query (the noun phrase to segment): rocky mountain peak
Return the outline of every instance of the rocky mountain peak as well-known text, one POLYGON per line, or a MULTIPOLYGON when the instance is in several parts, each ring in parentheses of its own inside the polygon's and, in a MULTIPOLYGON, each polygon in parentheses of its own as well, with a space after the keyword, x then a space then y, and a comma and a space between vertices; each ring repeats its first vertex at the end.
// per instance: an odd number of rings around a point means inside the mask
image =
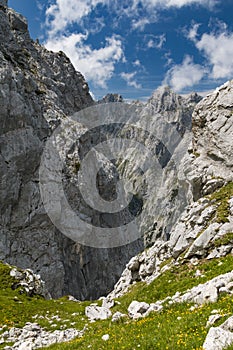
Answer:
POLYGON ((102 103, 110 103, 119 102, 123 102, 123 98, 120 94, 114 93, 110 93, 105 96, 99 101, 97 102, 102 103))
POLYGON ((8 0, 0 0, 0 8, 4 8, 8 7, 8 0))
POLYGON ((155 90, 152 96, 148 101, 147 105, 150 109, 150 113, 161 114, 166 117, 168 121, 173 122, 180 122, 182 119, 182 123, 186 125, 186 126, 191 125, 191 115, 193 110, 196 105, 202 98, 202 97, 195 93, 191 94, 188 96, 182 96, 176 93, 168 86, 162 86, 155 90))

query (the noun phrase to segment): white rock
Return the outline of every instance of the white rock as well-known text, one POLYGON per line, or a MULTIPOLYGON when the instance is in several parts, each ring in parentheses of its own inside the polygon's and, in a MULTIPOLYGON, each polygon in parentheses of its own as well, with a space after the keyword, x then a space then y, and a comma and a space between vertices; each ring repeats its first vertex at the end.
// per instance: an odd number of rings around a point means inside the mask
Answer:
POLYGON ((128 308, 128 312, 130 317, 133 318, 138 318, 143 316, 146 312, 149 309, 150 305, 144 302, 132 301, 128 308))
POLYGON ((108 341, 110 337, 109 334, 106 334, 102 336, 102 340, 107 341, 108 341))
POLYGON ((100 320, 104 320, 110 318, 112 314, 110 310, 108 308, 104 307, 102 307, 94 305, 90 305, 85 308, 85 314, 88 318, 91 321, 100 320))
POLYGON ((112 322, 117 322, 123 318, 127 317, 127 315, 120 312, 117 312, 113 314, 112 318, 112 322))
POLYGON ((102 300, 102 307, 107 308, 109 309, 113 307, 115 303, 113 299, 105 298, 105 296, 102 300))
POLYGON ((215 315, 211 315, 208 320, 206 326, 207 327, 208 327, 212 325, 217 321, 223 317, 219 314, 213 314, 215 315))
POLYGON ((205 341, 203 345, 203 349, 206 350, 222 350, 233 343, 233 333, 230 332, 225 330, 220 327, 211 327, 206 337, 205 341))

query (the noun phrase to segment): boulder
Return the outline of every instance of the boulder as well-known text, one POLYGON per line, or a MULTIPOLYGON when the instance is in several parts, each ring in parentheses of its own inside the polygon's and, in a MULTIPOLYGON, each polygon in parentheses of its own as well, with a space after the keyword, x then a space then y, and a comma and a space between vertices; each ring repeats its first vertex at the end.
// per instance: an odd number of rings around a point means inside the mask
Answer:
POLYGON ((206 337, 205 341, 203 345, 203 349, 206 350, 222 350, 233 344, 233 333, 225 330, 223 328, 219 327, 211 327, 206 337))
POLYGON ((132 301, 128 308, 128 312, 130 317, 135 319, 141 317, 143 317, 145 313, 146 313, 150 306, 150 305, 144 302, 132 301))
POLYGON ((85 314, 91 322, 98 320, 104 320, 110 318, 112 314, 110 310, 108 308, 100 306, 94 305, 90 305, 85 308, 85 314))

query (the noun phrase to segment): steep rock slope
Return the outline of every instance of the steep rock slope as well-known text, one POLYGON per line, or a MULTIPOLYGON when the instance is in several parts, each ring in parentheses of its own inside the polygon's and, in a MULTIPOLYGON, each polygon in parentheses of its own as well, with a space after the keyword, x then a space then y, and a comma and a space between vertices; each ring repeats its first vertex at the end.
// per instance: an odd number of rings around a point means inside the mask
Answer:
POLYGON ((125 293, 130 285, 136 281, 145 281, 149 283, 159 276, 164 270, 163 265, 166 260, 171 259, 178 263, 190 259, 195 259, 198 265, 198 259, 208 258, 207 259, 219 258, 233 252, 232 238, 233 226, 233 145, 232 141, 233 129, 233 108, 232 104, 233 88, 233 81, 229 81, 199 103, 194 110, 192 126, 192 141, 182 159, 186 180, 190 184, 192 197, 169 232, 169 238, 165 240, 160 238, 147 250, 131 259, 110 296, 116 297, 125 293))
POLYGON ((29 35, 26 19, 7 7, 7 1, 2 0, 0 4, 0 151, 0 211, 1 215, 0 226, 0 259, 23 268, 32 268, 36 273, 40 273, 52 295, 56 297, 65 294, 72 294, 80 299, 97 297, 111 289, 128 259, 139 251, 140 246, 137 242, 132 246, 112 250, 83 247, 68 239, 55 228, 46 214, 40 196, 38 170, 42 153, 44 148, 44 142, 61 120, 87 106, 93 105, 93 101, 89 93, 87 84, 81 74, 76 72, 69 60, 62 52, 56 53, 50 52, 38 44, 32 41, 29 35))
MULTIPOLYGON (((82 246, 65 237, 55 228, 46 214, 40 196, 38 170, 45 142, 62 120, 87 106, 93 105, 93 101, 88 91, 88 86, 81 74, 75 71, 69 60, 62 52, 52 53, 30 39, 26 19, 7 7, 7 1, 2 0, 0 6, 0 42, 1 48, 0 77, 1 137, 0 160, 1 164, 0 171, 1 186, 0 191, 1 230, 0 245, 0 259, 23 268, 32 268, 36 273, 40 273, 52 295, 72 294, 79 299, 95 298, 110 291, 121 273, 127 261, 144 248, 142 239, 121 247, 107 249, 96 249, 82 246)), ((164 149, 159 139, 161 133, 166 136, 163 141, 173 154, 191 122, 191 115, 195 105, 200 99, 195 94, 185 98, 175 95, 168 87, 157 91, 145 105, 136 104, 140 118, 140 125, 152 131, 158 138, 157 149, 162 158, 164 149), (157 133, 160 125, 160 134, 157 133), (164 133, 168 126, 168 132, 164 133)), ((172 166, 165 160, 162 180, 165 190, 160 191, 161 211, 153 195, 153 170, 149 169, 147 175, 150 185, 142 195, 146 198, 149 193, 151 200, 145 200, 142 221, 138 224, 146 245, 150 245, 159 236, 165 237, 178 217, 181 208, 184 204, 180 198, 176 196, 177 178, 174 179, 172 166)), ((111 166, 103 175, 100 184, 104 196, 112 191, 114 183, 109 182, 113 175, 111 166)), ((144 184, 142 177, 131 173, 136 195, 140 192, 144 184)), ((140 158, 132 152, 126 156, 132 157, 132 162, 140 167, 140 158)), ((67 195, 72 197, 73 187, 68 184, 67 195)), ((132 168, 127 170, 123 163, 123 171, 130 175, 132 168)), ((131 136, 137 138, 133 130, 131 136)))

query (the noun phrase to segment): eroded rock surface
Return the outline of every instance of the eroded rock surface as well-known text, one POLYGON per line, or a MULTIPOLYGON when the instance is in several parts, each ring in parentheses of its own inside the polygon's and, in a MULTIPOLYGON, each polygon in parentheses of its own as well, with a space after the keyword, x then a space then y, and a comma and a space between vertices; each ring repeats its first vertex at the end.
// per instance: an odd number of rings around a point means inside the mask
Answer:
POLYGON ((67 238, 56 229, 48 217, 42 203, 39 188, 39 176, 38 171, 45 142, 55 128, 67 117, 84 108, 93 104, 86 81, 80 73, 76 72, 69 59, 62 52, 56 53, 48 51, 37 42, 32 41, 28 32, 27 22, 24 17, 7 7, 7 1, 2 0, 0 4, 0 217, 0 259, 21 268, 30 268, 41 275, 53 297, 57 297, 66 294, 71 294, 79 299, 96 298, 110 291, 127 261, 141 249, 141 245, 137 242, 133 245, 115 249, 96 249, 82 246, 67 238))

